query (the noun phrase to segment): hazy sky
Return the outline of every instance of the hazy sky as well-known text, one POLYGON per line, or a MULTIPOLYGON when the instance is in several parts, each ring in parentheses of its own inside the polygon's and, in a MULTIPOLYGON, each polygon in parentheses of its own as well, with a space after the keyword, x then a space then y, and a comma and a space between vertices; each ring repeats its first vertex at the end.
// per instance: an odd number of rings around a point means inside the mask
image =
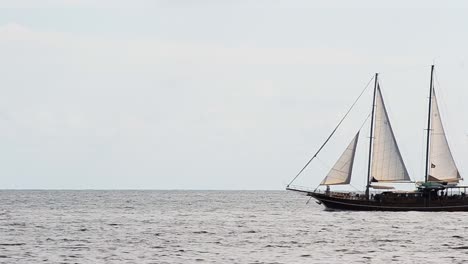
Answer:
MULTIPOLYGON (((290 0, 286 1, 192 1, 0 0, 0 188, 76 188, 213 189, 282 189, 316 150, 375 72, 381 72, 381 85, 395 132, 411 177, 416 180, 422 178, 424 132, 429 80, 429 67, 435 60, 442 112, 456 161, 463 176, 468 177, 468 103, 468 9, 459 1, 440 6, 437 1, 414 1, 410 7, 399 1, 383 5, 373 1, 331 1, 290 0)), ((329 146, 300 181, 313 185, 319 183, 361 124, 370 109, 370 89, 329 146)), ((355 173, 364 175, 365 159, 363 154, 355 173)), ((366 126, 360 136, 361 143, 368 141, 366 126)))

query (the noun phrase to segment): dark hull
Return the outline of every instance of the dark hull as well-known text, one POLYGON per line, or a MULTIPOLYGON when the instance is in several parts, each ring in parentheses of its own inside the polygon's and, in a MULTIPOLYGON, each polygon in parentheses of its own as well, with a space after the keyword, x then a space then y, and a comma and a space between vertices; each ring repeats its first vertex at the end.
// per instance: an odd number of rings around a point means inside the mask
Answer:
POLYGON ((468 199, 432 199, 428 198, 412 199, 407 199, 403 198, 397 199, 376 201, 376 200, 355 199, 343 197, 334 197, 319 193, 309 192, 306 194, 313 197, 320 203, 324 205, 327 209, 338 210, 370 211, 468 211, 468 199))

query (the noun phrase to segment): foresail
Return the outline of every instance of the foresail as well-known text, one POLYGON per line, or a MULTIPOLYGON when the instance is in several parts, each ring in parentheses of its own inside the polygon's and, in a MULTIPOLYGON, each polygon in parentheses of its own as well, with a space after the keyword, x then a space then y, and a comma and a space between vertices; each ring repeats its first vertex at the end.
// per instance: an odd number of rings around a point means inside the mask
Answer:
POLYGON ((371 178, 370 180, 374 182, 402 182, 411 180, 404 163, 394 135, 388 116, 380 89, 381 88, 377 86, 375 108, 375 119, 372 161, 371 178))
POLYGON ((431 116, 431 126, 430 147, 429 170, 429 181, 435 181, 458 182, 461 178, 450 150, 441 119, 436 96, 433 89, 431 116))
POLYGON ((359 132, 358 132, 348 146, 334 165, 330 171, 320 184, 323 185, 329 185, 348 184, 350 183, 352 171, 356 149, 357 144, 359 136, 359 132))

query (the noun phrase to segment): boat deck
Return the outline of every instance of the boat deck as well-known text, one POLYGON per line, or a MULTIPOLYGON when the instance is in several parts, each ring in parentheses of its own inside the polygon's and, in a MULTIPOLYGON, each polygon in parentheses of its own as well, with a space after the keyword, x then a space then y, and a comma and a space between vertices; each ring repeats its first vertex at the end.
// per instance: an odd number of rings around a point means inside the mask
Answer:
POLYGON ((318 203, 322 204, 329 209, 349 210, 370 211, 459 211, 468 211, 468 196, 463 192, 452 192, 445 190, 424 190, 408 192, 394 191, 390 192, 372 193, 368 199, 363 193, 337 192, 324 192, 297 190, 289 188, 289 190, 304 192, 308 195, 317 199, 318 203))

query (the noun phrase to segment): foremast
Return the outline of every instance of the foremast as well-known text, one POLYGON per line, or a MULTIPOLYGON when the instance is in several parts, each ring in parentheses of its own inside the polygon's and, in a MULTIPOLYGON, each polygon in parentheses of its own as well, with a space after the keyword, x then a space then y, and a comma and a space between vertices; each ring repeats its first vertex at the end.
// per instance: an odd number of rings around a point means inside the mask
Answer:
POLYGON ((376 93, 378 84, 378 73, 376 73, 374 79, 374 88, 372 104, 371 122, 370 126, 369 143, 368 165, 368 171, 365 194, 367 199, 369 199, 369 192, 371 175, 372 155, 372 148, 374 128, 375 108, 376 93))

